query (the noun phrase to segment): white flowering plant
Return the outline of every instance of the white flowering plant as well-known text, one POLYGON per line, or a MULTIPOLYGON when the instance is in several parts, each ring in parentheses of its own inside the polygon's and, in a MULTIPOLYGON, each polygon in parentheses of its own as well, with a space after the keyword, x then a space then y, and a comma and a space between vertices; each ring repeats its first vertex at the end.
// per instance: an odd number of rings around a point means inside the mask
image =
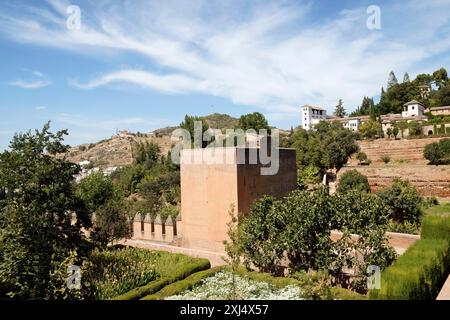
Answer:
POLYGON ((212 276, 203 280, 201 284, 190 290, 185 291, 179 294, 164 298, 167 300, 227 300, 232 297, 237 300, 303 300, 301 290, 298 286, 290 285, 280 288, 266 282, 258 281, 234 274, 234 285, 233 282, 233 274, 228 271, 221 271, 212 276))

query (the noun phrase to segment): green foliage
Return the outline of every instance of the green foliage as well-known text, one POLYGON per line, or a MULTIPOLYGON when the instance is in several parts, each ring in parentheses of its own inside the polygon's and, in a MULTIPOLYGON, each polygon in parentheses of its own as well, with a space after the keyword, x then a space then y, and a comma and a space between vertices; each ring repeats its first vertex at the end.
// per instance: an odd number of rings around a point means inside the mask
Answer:
MULTIPOLYGON (((421 235, 423 239, 445 239, 450 240, 450 215, 445 216, 443 215, 427 215, 422 222, 422 226, 421 235)), ((450 211, 447 212, 450 213, 450 211)))
POLYGON ((338 104, 335 108, 334 114, 336 117, 343 118, 346 114, 345 108, 344 108, 342 99, 339 99, 338 104))
POLYGON ((445 215, 443 216, 450 215, 450 202, 446 202, 448 203, 442 203, 438 205, 427 208, 426 211, 427 214, 440 215, 445 215))
POLYGON ((116 297, 112 300, 138 300, 146 296, 154 294, 166 286, 183 279, 197 272, 209 269, 211 268, 209 261, 205 259, 195 258, 190 257, 180 254, 174 254, 166 252, 156 252, 157 256, 155 262, 157 272, 161 277, 157 280, 149 283, 141 287, 136 288, 126 293, 116 297))
POLYGON ((359 150, 356 140, 356 135, 349 130, 343 128, 342 124, 338 122, 321 122, 315 126, 315 131, 308 131, 301 129, 297 130, 294 134, 285 139, 281 144, 285 147, 291 147, 296 149, 297 159, 297 167, 302 168, 308 166, 313 166, 319 168, 322 172, 328 169, 334 168, 338 170, 346 164, 351 155, 359 150))
POLYGON ((409 135, 414 137, 421 136, 422 134, 422 123, 418 121, 412 121, 408 123, 409 135))
POLYGON ((386 164, 389 164, 387 163, 391 162, 391 157, 387 155, 382 155, 380 158, 380 160, 386 164))
POLYGON ((381 125, 378 121, 374 120, 371 119, 361 124, 359 128, 359 132, 363 138, 367 139, 371 139, 377 136, 381 136, 381 125))
POLYGON ((94 212, 100 207, 113 198, 115 194, 113 183, 109 177, 105 177, 102 171, 98 171, 81 180, 77 187, 76 192, 79 198, 85 202, 86 206, 90 213, 94 212))
POLYGON ((435 165, 444 164, 450 163, 450 139, 443 139, 438 142, 431 143, 426 145, 424 149, 424 156, 431 164, 435 165))
POLYGON ((147 142, 145 143, 138 143, 136 149, 134 157, 135 159, 135 163, 138 164, 143 165, 147 168, 150 168, 156 164, 160 158, 160 148, 158 144, 152 142, 152 143, 147 142))
POLYGON ((99 208, 96 212, 94 220, 94 227, 91 236, 92 239, 105 247, 110 243, 112 243, 116 240, 118 240, 131 237, 131 233, 129 225, 127 209, 123 200, 111 200, 99 208))
POLYGON ((337 192, 341 193, 345 193, 351 190, 355 190, 365 192, 370 192, 370 188, 369 183, 367 177, 362 174, 354 169, 355 170, 350 170, 346 172, 341 176, 337 190, 337 192))
POLYGON ((283 200, 275 200, 270 197, 264 197, 254 203, 250 213, 241 225, 241 245, 244 262, 247 267, 253 266, 264 272, 268 272, 276 275, 282 273, 282 269, 278 267, 286 257, 289 263, 288 267, 290 272, 313 270, 329 270, 339 283, 342 269, 356 267, 361 276, 365 276, 366 265, 375 264, 384 267, 390 264, 395 257, 395 252, 389 247, 385 236, 388 220, 383 204, 379 198, 370 194, 352 191, 342 195, 332 196, 323 188, 311 193, 302 191, 295 191, 283 200), (330 238, 332 230, 341 230, 344 234, 340 241, 334 242, 330 238), (358 241, 349 241, 352 233, 360 235, 358 241), (350 252, 360 252, 360 258, 356 259, 350 252))
POLYGON ((419 223, 422 215, 421 206, 423 199, 417 190, 408 181, 404 181, 400 179, 395 179, 390 187, 387 187, 378 192, 378 196, 382 199, 385 205, 387 206, 390 218, 396 222, 401 223, 407 222, 414 223, 419 223))
POLYGON ((263 114, 262 114, 258 112, 254 112, 254 113, 243 115, 239 118, 238 127, 238 128, 243 130, 244 131, 248 131, 246 130, 252 129, 258 132, 263 129, 268 130, 269 133, 270 128, 266 119, 263 114))
POLYGON ((360 164, 365 163, 369 160, 368 159, 367 154, 361 151, 357 153, 356 158, 359 162, 360 164))
POLYGON ((195 273, 182 280, 175 282, 164 287, 160 290, 153 294, 148 295, 140 300, 163 300, 168 297, 179 294, 187 290, 191 290, 193 288, 202 284, 203 280, 210 277, 223 270, 224 270, 224 267, 217 267, 195 273))
POLYGON ((201 133, 200 131, 196 134, 198 134, 198 141, 202 144, 194 146, 196 148, 200 148, 200 147, 204 148, 206 147, 208 142, 206 141, 202 141, 203 139, 203 133, 207 131, 209 127, 207 123, 202 117, 192 116, 186 115, 184 121, 180 124, 180 128, 187 130, 189 133, 191 138, 191 142, 194 143, 195 133, 195 122, 200 122, 201 126, 200 125, 201 133))
POLYGON ((79 258, 86 254, 88 247, 81 228, 90 226, 90 217, 83 202, 76 194, 74 184, 74 176, 80 172, 80 167, 55 156, 68 152, 68 146, 63 144, 63 137, 68 134, 66 130, 55 133, 50 132, 48 123, 39 131, 16 134, 10 144, 10 149, 0 154, 0 190, 6 191, 0 205, 0 297, 8 297, 24 299, 52 299, 55 289, 50 284, 51 276, 68 257, 75 252, 79 258))
POLYGON ((119 250, 94 251, 88 260, 82 266, 82 286, 83 298, 91 300, 106 300, 127 292, 135 288, 153 281, 159 277, 155 265, 156 256, 154 252, 143 249, 133 248, 126 248, 119 250))
POLYGON ((231 269, 232 277, 232 281, 230 293, 230 299, 236 299, 237 295, 236 290, 236 282, 235 275, 239 266, 241 262, 241 248, 239 230, 238 224, 239 218, 238 214, 235 213, 235 208, 233 204, 229 211, 229 220, 227 224, 227 233, 228 239, 223 242, 226 254, 228 254, 223 259, 228 265, 231 269))
POLYGON ((321 173, 319 168, 312 165, 308 165, 308 166, 300 168, 297 172, 298 180, 298 185, 299 187, 304 189, 308 187, 310 185, 314 185, 319 184, 321 180, 320 175, 321 177, 321 173))
POLYGON ((448 240, 437 239, 423 239, 418 241, 412 246, 391 266, 382 272, 380 289, 370 290, 370 299, 407 300, 434 300, 437 296, 450 270, 450 248, 448 240))
POLYGON ((410 222, 406 221, 402 223, 399 223, 392 220, 390 220, 388 226, 387 231, 392 232, 401 233, 412 234, 416 234, 416 235, 420 234, 421 227, 419 223, 410 222))

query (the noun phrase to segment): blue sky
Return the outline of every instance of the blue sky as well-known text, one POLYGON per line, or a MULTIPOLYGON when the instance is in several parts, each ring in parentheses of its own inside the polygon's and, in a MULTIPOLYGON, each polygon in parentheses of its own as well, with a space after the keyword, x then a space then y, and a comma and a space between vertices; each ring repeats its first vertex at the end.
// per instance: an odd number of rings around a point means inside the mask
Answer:
POLYGON ((187 1, 133 1, 1 0, 0 6, 0 150, 5 148, 14 132, 40 127, 49 119, 55 129, 69 128, 68 144, 92 142, 109 137, 118 129, 146 132, 165 126, 178 124, 185 114, 203 115, 218 112, 235 116, 256 111, 264 113, 271 124, 287 129, 300 124, 299 106, 306 104, 320 105, 331 111, 341 97, 348 111, 355 109, 364 96, 378 96, 390 70, 394 70, 399 80, 407 70, 411 77, 443 67, 450 69, 450 0, 352 1, 232 1, 191 0, 187 1), (374 4, 381 9, 381 30, 371 30, 366 27, 367 7, 374 4), (81 11, 81 30, 71 30, 66 25, 69 5, 78 5, 81 11))

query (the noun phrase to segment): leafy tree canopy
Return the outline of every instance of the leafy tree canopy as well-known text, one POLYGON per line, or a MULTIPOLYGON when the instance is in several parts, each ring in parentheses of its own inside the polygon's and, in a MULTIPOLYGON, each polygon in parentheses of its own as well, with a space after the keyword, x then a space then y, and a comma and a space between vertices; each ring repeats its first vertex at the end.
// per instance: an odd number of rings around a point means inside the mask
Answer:
POLYGON ((6 190, 6 195, 0 203, 0 295, 26 299, 31 298, 40 299, 51 298, 51 275, 72 252, 77 252, 80 257, 87 248, 81 228, 90 226, 90 217, 85 205, 75 191, 74 178, 81 170, 77 164, 67 162, 58 155, 68 152, 68 146, 62 143, 67 130, 51 133, 49 122, 40 131, 16 134, 10 144, 10 149, 0 154, 0 190, 6 190))

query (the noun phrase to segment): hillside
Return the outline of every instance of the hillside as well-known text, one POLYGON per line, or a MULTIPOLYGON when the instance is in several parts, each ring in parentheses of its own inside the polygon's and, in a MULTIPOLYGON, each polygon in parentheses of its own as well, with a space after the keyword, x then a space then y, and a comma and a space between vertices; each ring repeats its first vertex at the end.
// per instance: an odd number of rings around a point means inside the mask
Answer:
MULTIPOLYGON (((171 138, 171 133, 179 127, 166 127, 155 130, 150 133, 132 133, 124 131, 110 138, 94 143, 72 147, 67 155, 67 160, 77 163, 84 161, 90 161, 89 167, 94 167, 105 168, 122 166, 131 164, 133 161, 133 150, 138 143, 145 142, 150 142, 157 143, 160 147, 162 155, 167 155, 172 145, 171 138)), ((210 115, 201 117, 207 123, 210 128, 221 129, 234 129, 238 123, 238 119, 225 114, 214 113, 210 115)))
POLYGON ((156 136, 155 134, 146 134, 122 133, 112 137, 112 138, 95 143, 72 147, 67 155, 67 159, 72 162, 78 163, 86 160, 91 162, 89 166, 102 168, 115 167, 132 164, 133 160, 133 152, 136 145, 142 142, 153 142, 159 144, 162 155, 167 155, 171 147, 171 141, 169 135, 156 136))
POLYGON ((425 138, 420 139, 385 140, 383 139, 372 141, 359 141, 360 149, 367 154, 372 163, 368 166, 362 166, 358 165, 358 161, 354 158, 350 160, 349 165, 341 169, 338 175, 338 181, 344 172, 355 169, 367 176, 371 187, 374 191, 390 184, 394 178, 399 178, 410 181, 424 196, 435 196, 445 198, 450 198, 450 165, 442 165, 436 166, 427 164, 428 162, 423 156, 423 152, 425 145, 438 141, 443 138, 425 138), (389 156, 391 161, 386 164, 380 159, 383 156, 389 156))

